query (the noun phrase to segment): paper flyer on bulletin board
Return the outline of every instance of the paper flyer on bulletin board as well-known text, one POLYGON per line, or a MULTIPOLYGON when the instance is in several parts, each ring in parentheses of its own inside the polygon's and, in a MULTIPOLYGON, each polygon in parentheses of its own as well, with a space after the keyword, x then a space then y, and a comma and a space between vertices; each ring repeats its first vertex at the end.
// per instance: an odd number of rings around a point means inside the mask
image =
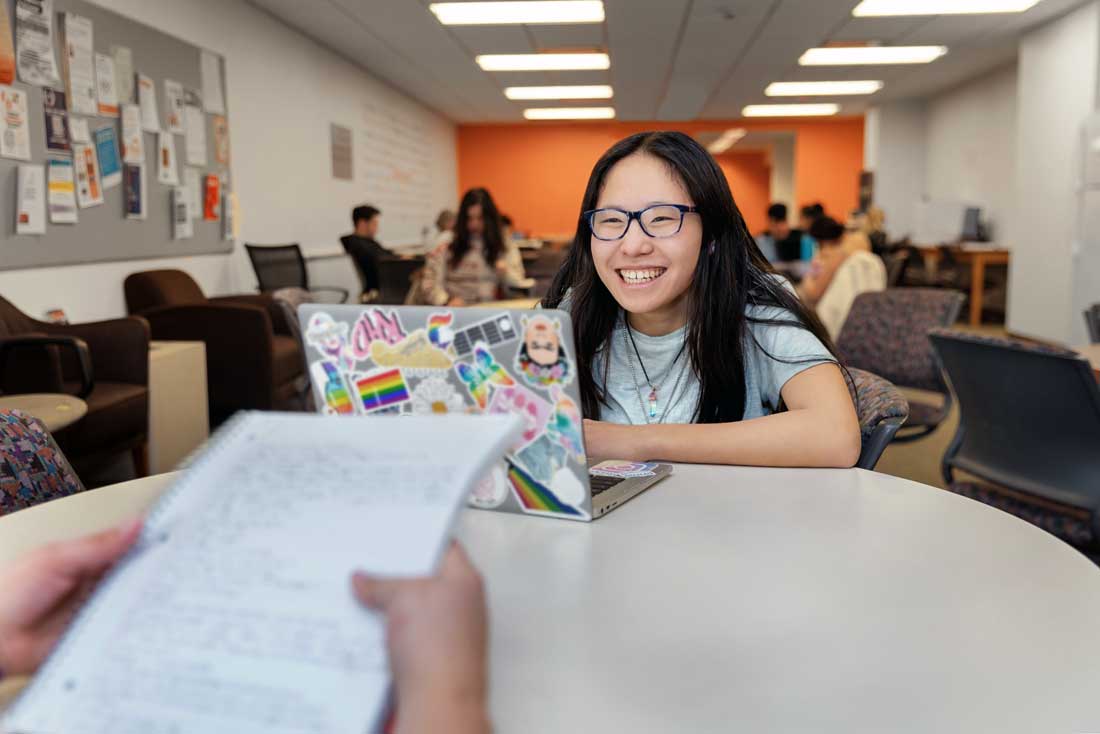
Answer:
POLYGON ((16 51, 18 75, 20 80, 28 84, 40 86, 60 86, 60 81, 53 42, 54 5, 52 0, 16 0, 16 51))
POLYGON ((67 78, 68 98, 71 111, 77 114, 98 115, 97 90, 94 65, 93 26, 91 20, 73 13, 63 13, 62 18, 62 26, 64 42, 64 66, 67 78))
POLYGON ((0 84, 9 85, 14 82, 16 69, 14 41, 13 40, 8 0, 0 0, 0 39, 0 84))

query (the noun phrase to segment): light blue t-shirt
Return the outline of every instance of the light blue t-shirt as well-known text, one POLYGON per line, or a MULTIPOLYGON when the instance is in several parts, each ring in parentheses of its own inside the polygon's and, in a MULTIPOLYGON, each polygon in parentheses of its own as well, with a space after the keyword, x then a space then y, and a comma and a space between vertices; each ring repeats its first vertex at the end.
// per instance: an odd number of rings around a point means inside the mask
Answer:
MULTIPOLYGON (((638 352, 658 393, 656 416, 647 421, 649 388, 626 332, 626 326, 621 316, 609 343, 595 357, 593 367, 593 377, 597 385, 602 385, 605 360, 610 353, 610 368, 600 420, 621 424, 672 423, 693 423, 700 396, 700 384, 692 369, 686 348, 682 354, 687 326, 665 335, 655 337, 632 331, 638 352)), ((835 360, 818 338, 801 326, 780 326, 748 322, 748 328, 755 340, 747 335, 744 349, 746 394, 743 421, 774 413, 780 404, 780 391, 789 379, 811 367, 835 360)), ((748 314, 754 318, 796 322, 796 316, 781 307, 749 306, 748 314)), ((561 305, 568 310, 568 302, 561 305)))

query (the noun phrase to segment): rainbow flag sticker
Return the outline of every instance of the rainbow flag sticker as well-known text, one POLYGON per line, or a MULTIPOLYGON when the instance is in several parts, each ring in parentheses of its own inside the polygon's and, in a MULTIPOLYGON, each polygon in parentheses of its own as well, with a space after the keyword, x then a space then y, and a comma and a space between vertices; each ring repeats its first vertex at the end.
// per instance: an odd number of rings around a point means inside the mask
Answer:
POLYGON ((549 488, 535 480, 532 476, 509 460, 508 465, 508 479, 517 497, 525 510, 529 512, 538 512, 581 516, 581 512, 576 508, 561 501, 549 488))
POLYGON ((431 343, 435 346, 441 349, 446 349, 450 344, 453 338, 453 333, 449 327, 453 319, 453 314, 449 313, 437 313, 431 314, 427 322, 427 332, 431 343))
POLYGON ((400 370, 396 368, 372 373, 356 381, 355 386, 365 411, 371 411, 389 407, 409 401, 410 397, 408 387, 400 370))

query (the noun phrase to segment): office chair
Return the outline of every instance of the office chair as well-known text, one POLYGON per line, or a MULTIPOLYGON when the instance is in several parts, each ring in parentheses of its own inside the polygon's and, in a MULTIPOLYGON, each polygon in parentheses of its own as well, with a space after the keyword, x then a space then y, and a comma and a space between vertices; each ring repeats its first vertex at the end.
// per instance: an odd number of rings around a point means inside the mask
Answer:
POLYGON ((854 368, 847 368, 846 381, 856 407, 861 430, 861 452, 856 467, 870 470, 874 469, 880 457, 908 416, 909 405, 903 394, 891 383, 876 375, 854 368))
POLYGON ((1090 306, 1085 312, 1085 318, 1089 334, 1090 343, 1096 344, 1100 343, 1100 302, 1090 306))
POLYGON ((962 294, 944 289, 903 288, 862 294, 856 298, 836 341, 844 365, 872 372, 899 387, 914 388, 937 393, 943 398, 939 405, 919 400, 909 400, 909 419, 896 437, 896 441, 911 441, 931 433, 949 414, 952 404, 951 394, 943 380, 939 364, 927 336, 929 329, 948 326, 955 322, 963 301, 962 294))
POLYGON ((1040 527, 1091 555, 1100 552, 1100 415, 1100 388, 1088 362, 1072 351, 938 328, 929 335, 960 404, 959 429, 943 457, 941 467, 946 486, 952 491, 1009 512, 1040 527), (956 469, 979 479, 956 478, 956 469))
POLYGON ((324 300, 318 295, 325 292, 334 293, 339 299, 338 303, 345 303, 349 295, 348 289, 329 286, 309 286, 307 265, 298 244, 278 245, 264 245, 244 244, 255 272, 261 292, 268 293, 284 288, 300 288, 310 292, 318 300, 324 300))

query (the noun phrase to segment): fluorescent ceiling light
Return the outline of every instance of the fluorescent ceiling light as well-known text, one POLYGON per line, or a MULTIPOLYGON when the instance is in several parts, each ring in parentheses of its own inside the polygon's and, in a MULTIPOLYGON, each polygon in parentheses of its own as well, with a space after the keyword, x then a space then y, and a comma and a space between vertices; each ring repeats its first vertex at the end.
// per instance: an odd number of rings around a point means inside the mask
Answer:
POLYGON ((607 85, 594 85, 590 86, 539 86, 509 87, 504 90, 506 98, 513 100, 542 100, 565 99, 609 99, 613 97, 612 87, 607 85))
POLYGON ((859 95, 872 94, 880 90, 884 86, 882 81, 866 80, 859 81, 827 81, 805 82, 776 82, 769 84, 765 91, 766 96, 802 96, 825 95, 859 95))
POLYGON ((1037 4, 1041 0, 863 0, 853 11, 853 16, 860 17, 971 14, 1016 13, 1025 11, 1037 4))
POLYGON ((821 104, 763 104, 749 105, 743 108, 742 115, 746 117, 811 116, 824 116, 835 115, 840 110, 836 103, 823 103, 821 104))
POLYGON ((443 25, 556 24, 602 23, 605 18, 603 2, 599 0, 536 0, 532 1, 488 2, 454 2, 432 3, 429 8, 443 25))
POLYGON ((804 66, 912 64, 932 62, 947 53, 947 48, 943 46, 854 46, 852 47, 821 47, 808 49, 799 59, 799 64, 804 66))
POLYGON ((583 107, 581 108, 530 108, 524 110, 524 117, 529 120, 555 120, 578 119, 612 119, 616 116, 614 109, 610 107, 583 107))
POLYGON ((518 71, 607 70, 610 65, 607 53, 538 53, 536 54, 518 54, 478 55, 475 60, 484 71, 518 71))
POLYGON ((742 128, 727 129, 720 137, 707 146, 707 150, 713 155, 719 155, 724 153, 747 134, 746 130, 742 128))

